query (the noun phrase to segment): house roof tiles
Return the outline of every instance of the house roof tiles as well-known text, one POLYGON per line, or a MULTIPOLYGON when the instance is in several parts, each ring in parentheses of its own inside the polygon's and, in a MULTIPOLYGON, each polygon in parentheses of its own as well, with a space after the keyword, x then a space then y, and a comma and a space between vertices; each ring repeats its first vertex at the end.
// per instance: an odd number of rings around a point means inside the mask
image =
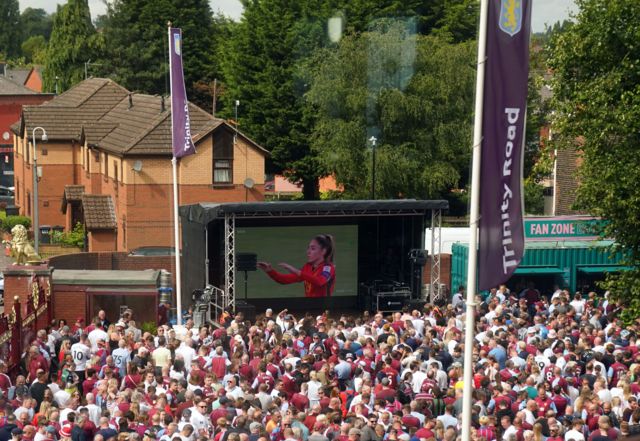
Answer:
POLYGON ((66 214, 67 206, 70 202, 75 201, 81 201, 84 193, 85 187, 82 185, 66 185, 64 191, 62 201, 62 207, 61 209, 63 214, 66 214))
POLYGON ((15 81, 3 76, 0 76, 0 95, 35 95, 36 92, 22 85, 15 81))
MULTIPOLYGON (((172 155, 171 140, 170 98, 164 98, 164 106, 162 97, 130 92, 109 79, 92 78, 82 82, 42 106, 25 106, 20 124, 13 124, 12 129, 17 133, 29 132, 36 126, 45 127, 50 140, 77 140, 121 156, 128 155, 157 155, 168 156, 172 155)), ((214 117, 190 102, 189 107, 192 138, 195 143, 219 127, 228 124, 223 120, 214 117)), ((248 142, 263 153, 268 155, 267 151, 245 136, 240 133, 248 142)))
POLYGON ((112 199, 110 195, 82 194, 82 204, 84 215, 85 223, 87 230, 111 230, 117 228, 117 221, 115 213, 115 207, 112 199))

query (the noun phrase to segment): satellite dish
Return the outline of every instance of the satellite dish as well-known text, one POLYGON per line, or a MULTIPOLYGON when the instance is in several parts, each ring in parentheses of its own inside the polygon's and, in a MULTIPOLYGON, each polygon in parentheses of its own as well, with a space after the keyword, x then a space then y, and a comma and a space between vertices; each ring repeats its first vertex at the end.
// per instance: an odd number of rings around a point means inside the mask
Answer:
POLYGON ((133 165, 132 169, 136 172, 140 172, 142 169, 143 165, 141 160, 136 160, 133 165))
POLYGON ((251 178, 246 178, 243 183, 244 187, 248 189, 250 189, 254 187, 255 183, 253 179, 251 178))

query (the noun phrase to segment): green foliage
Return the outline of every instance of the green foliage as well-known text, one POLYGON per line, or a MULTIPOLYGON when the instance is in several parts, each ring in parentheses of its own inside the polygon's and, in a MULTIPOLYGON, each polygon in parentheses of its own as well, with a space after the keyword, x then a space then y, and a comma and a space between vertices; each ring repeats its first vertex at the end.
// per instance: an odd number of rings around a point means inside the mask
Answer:
POLYGON ((13 227, 19 224, 23 225, 27 230, 31 227, 31 223, 32 223, 30 218, 25 216, 15 216, 6 216, 2 221, 2 230, 6 232, 11 232, 13 227))
POLYGON ((529 215, 544 215, 544 201, 543 186, 531 179, 525 179, 524 184, 524 201, 525 213, 529 215))
POLYGON ((344 37, 337 48, 318 52, 309 65, 311 73, 311 88, 307 97, 318 110, 318 119, 312 135, 313 148, 329 172, 334 174, 338 184, 344 186, 347 197, 365 198, 370 196, 372 154, 370 136, 376 136, 376 196, 380 198, 414 197, 419 198, 438 198, 467 182, 470 154, 469 143, 471 139, 474 77, 473 61, 475 48, 473 42, 452 44, 444 37, 414 35, 403 22, 382 27, 378 31, 344 37))
POLYGON ((423 35, 434 33, 445 34, 456 42, 466 41, 475 38, 479 11, 479 2, 475 0, 432 0, 427 2, 423 0, 351 0, 336 2, 344 9, 347 23, 347 29, 354 33, 364 32, 371 29, 379 19, 395 19, 416 18, 417 32, 423 35))
POLYGON ((52 15, 48 14, 44 9, 27 7, 20 15, 20 25, 22 32, 22 40, 23 42, 34 36, 42 36, 45 40, 45 41, 49 39, 52 31, 53 23, 53 19, 52 15))
POLYGON ((37 63, 45 61, 46 44, 45 37, 41 35, 36 35, 30 37, 22 43, 21 47, 23 55, 28 62, 33 62, 37 63))
POLYGON ((0 51, 8 58, 14 58, 20 55, 20 35, 21 35, 19 22, 20 18, 19 8, 19 4, 18 0, 0 0, 0 51))
POLYGON ((91 21, 90 11, 87 0, 70 0, 63 6, 58 6, 57 12, 54 17, 52 34, 47 49, 43 73, 43 90, 51 92, 55 91, 57 83, 59 93, 63 92, 78 82, 84 79, 84 63, 91 59, 95 59, 95 54, 99 52, 100 40, 91 21))
POLYGON ((75 226, 73 230, 68 232, 53 231, 51 239, 51 243, 81 248, 84 248, 85 236, 85 230, 83 225, 78 222, 75 226))
POLYGON ((143 322, 140 326, 141 331, 144 333, 149 333, 153 335, 155 335, 157 331, 157 323, 152 321, 148 321, 150 322, 143 322))
POLYGON ((640 199, 640 89, 640 10, 636 0, 578 0, 579 11, 574 24, 552 38, 549 63, 554 72, 554 96, 556 112, 556 143, 560 147, 581 149, 583 159, 578 178, 580 183, 577 193, 577 208, 605 219, 602 235, 614 238, 626 257, 626 262, 637 269, 609 278, 608 285, 614 298, 625 303, 625 317, 636 319, 640 314, 640 199))
POLYGON ((219 76, 217 49, 220 40, 228 35, 227 27, 232 26, 228 20, 220 17, 214 19, 208 0, 116 0, 109 3, 106 16, 101 18, 100 23, 105 43, 105 52, 96 71, 101 76, 109 76, 128 89, 151 94, 169 94, 168 59, 168 42, 167 23, 171 21, 173 27, 181 28, 183 33, 183 60, 187 93, 189 99, 207 109, 211 108, 211 97, 194 86, 198 81, 208 83, 219 76))
POLYGON ((239 118, 240 128, 271 152, 276 171, 283 171, 293 182, 302 182, 305 198, 317 198, 317 178, 324 173, 310 148, 309 134, 313 125, 315 112, 303 97, 308 87, 302 63, 317 48, 329 42, 323 27, 330 13, 326 1, 291 2, 284 0, 261 0, 247 3, 242 20, 233 30, 232 37, 227 43, 222 66, 227 90, 223 102, 226 108, 226 116, 233 117, 233 101, 240 100, 239 118))

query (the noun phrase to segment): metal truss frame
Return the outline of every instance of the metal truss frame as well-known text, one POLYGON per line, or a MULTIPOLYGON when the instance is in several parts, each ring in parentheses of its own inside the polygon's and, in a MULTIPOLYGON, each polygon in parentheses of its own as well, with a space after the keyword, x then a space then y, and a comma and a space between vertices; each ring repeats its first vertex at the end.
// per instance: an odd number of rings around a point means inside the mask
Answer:
POLYGON ((445 294, 441 288, 441 253, 442 245, 441 241, 442 237, 441 232, 442 212, 441 208, 432 210, 431 227, 431 253, 430 260, 431 264, 430 273, 430 279, 429 302, 433 304, 439 300, 445 294))
POLYGON ((235 279, 236 273, 235 250, 235 219, 236 215, 233 213, 225 213, 224 221, 225 257, 225 288, 223 298, 223 308, 232 308, 235 312, 235 279))

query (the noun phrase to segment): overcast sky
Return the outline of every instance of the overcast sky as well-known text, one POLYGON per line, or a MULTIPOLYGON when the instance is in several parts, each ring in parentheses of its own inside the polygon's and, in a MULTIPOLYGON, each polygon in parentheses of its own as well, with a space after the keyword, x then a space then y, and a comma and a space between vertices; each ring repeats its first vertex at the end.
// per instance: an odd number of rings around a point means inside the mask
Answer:
MULTIPOLYGON (((546 24, 552 25, 557 21, 561 21, 568 17, 570 11, 575 11, 576 7, 573 0, 533 0, 533 10, 532 25, 534 32, 539 32, 544 30, 546 24)), ((211 6, 214 12, 220 12, 234 19, 239 19, 242 13, 242 6, 239 0, 210 0, 211 6)), ((42 8, 50 12, 54 11, 57 3, 64 3, 64 1, 56 0, 20 0, 21 11, 27 7, 42 8)), ((94 18, 98 15, 105 12, 104 0, 89 0, 89 4, 94 18)))

